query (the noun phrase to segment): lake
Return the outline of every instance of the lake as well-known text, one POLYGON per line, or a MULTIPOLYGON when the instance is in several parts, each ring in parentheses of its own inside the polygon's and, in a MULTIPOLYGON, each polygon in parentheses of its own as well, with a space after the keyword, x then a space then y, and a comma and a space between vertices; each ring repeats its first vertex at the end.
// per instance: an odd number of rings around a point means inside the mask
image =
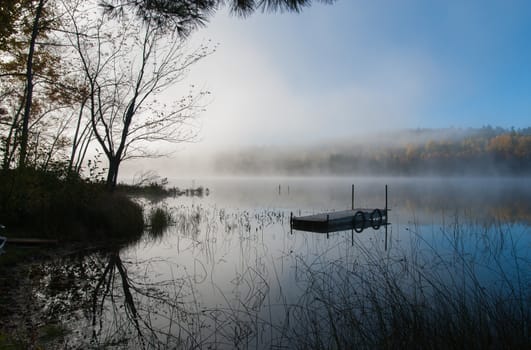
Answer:
POLYGON ((228 178, 172 179, 169 184, 183 188, 204 187, 203 196, 184 196, 162 200, 139 199, 147 210, 161 206, 171 212, 174 224, 162 233, 146 232, 141 240, 122 247, 77 254, 41 265, 32 292, 44 311, 60 315, 71 330, 62 346, 93 348, 353 348, 408 347, 413 343, 420 347, 436 344, 442 348, 459 344, 478 348, 486 345, 526 345, 529 341, 529 326, 518 327, 519 322, 529 322, 531 297, 531 182, 526 178, 504 179, 462 178, 228 178), (385 207, 385 185, 388 185, 389 226, 355 232, 351 230, 323 234, 290 229, 290 215, 304 215, 351 208, 351 185, 355 184, 354 207, 381 208, 385 207))

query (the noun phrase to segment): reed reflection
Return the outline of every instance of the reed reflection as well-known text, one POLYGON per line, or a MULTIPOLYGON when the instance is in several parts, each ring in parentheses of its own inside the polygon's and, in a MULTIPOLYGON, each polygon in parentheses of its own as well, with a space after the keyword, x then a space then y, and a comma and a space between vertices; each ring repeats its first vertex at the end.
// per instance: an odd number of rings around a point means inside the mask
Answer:
MULTIPOLYGON (((70 324, 75 333, 67 339, 72 346, 101 348, 120 346, 136 349, 151 348, 300 348, 413 347, 419 344, 428 348, 436 344, 446 348, 459 343, 475 349, 489 344, 520 346, 529 339, 524 326, 529 320, 529 290, 531 259, 529 251, 529 226, 500 219, 477 217, 471 210, 447 209, 452 197, 448 195, 448 202, 418 198, 412 199, 410 203, 439 203, 439 208, 433 216, 413 218, 400 204, 411 191, 390 186, 390 225, 383 225, 378 214, 366 221, 372 228, 357 235, 350 235, 350 230, 327 235, 296 231, 290 234, 290 213, 295 207, 224 206, 210 200, 216 192, 198 202, 169 200, 164 204, 171 215, 170 227, 163 231, 146 232, 142 240, 128 247, 89 252, 44 265, 35 294, 70 324), (389 248, 384 237, 385 227, 389 229, 389 248), (475 344, 465 338, 465 334, 474 334, 475 344)), ((292 183, 289 196, 296 196, 299 189, 292 183)), ((300 210, 304 214, 312 214, 313 209, 307 205, 300 210)), ((333 207, 335 202, 323 201, 322 207, 333 207)), ((272 191, 279 197, 277 186, 272 191)))

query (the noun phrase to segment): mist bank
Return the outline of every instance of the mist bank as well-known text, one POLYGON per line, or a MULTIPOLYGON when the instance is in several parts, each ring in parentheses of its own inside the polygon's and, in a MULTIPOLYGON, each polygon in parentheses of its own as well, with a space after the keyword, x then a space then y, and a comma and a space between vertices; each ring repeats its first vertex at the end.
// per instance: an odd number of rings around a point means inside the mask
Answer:
POLYGON ((323 175, 393 175, 402 176, 425 175, 526 176, 531 175, 531 127, 523 129, 508 129, 488 126, 474 129, 419 129, 398 131, 337 141, 322 145, 288 147, 278 146, 249 148, 236 151, 217 153, 210 163, 211 170, 217 174, 226 175, 236 174, 249 175, 296 175, 300 176, 323 175))

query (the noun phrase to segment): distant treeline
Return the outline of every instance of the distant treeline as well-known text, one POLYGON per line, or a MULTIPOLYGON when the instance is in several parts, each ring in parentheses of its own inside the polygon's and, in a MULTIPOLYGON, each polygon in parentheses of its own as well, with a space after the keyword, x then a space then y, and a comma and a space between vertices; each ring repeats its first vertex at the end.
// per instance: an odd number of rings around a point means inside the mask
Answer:
POLYGON ((355 140, 339 145, 295 150, 285 149, 265 149, 244 151, 237 154, 226 154, 219 157, 216 166, 217 170, 225 173, 232 172, 248 174, 320 175, 500 175, 531 175, 531 127, 520 129, 509 129, 487 126, 477 129, 426 129, 408 130, 387 136, 393 139, 388 142, 383 138, 369 142, 360 142, 355 140))

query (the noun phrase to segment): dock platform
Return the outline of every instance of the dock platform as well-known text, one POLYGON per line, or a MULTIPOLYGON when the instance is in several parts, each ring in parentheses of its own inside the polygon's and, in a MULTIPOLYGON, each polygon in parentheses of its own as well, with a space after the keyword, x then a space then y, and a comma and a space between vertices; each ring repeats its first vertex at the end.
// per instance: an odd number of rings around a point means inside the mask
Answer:
POLYGON ((47 245, 55 245, 59 243, 59 241, 54 239, 48 239, 28 238, 5 238, 5 244, 10 245, 32 246, 47 245))
POLYGON ((377 229, 384 225, 388 225, 388 209, 365 209, 359 208, 357 209, 346 210, 303 216, 290 216, 290 223, 291 229, 306 231, 325 233, 348 230, 352 229, 357 232, 360 232, 367 228, 371 227, 377 229))

